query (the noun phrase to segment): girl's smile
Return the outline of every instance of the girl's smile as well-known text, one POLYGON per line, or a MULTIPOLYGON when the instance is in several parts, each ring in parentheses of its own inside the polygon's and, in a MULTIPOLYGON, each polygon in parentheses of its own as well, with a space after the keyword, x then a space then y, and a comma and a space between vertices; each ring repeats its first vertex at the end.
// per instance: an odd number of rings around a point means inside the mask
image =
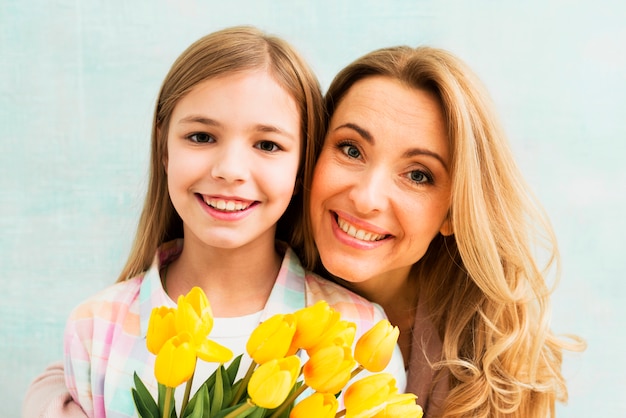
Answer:
POLYGON ((225 221, 236 221, 242 219, 251 214, 255 207, 261 203, 257 201, 244 200, 240 198, 226 198, 196 194, 199 200, 204 207, 208 214, 218 220, 225 221))

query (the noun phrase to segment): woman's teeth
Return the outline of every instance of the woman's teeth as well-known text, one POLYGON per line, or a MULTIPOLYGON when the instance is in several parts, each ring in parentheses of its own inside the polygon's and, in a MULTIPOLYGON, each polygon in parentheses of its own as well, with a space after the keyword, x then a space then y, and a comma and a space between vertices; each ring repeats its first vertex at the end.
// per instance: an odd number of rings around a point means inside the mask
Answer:
POLYGON ((386 235, 377 234, 360 229, 358 229, 341 218, 337 217, 337 223, 340 229, 348 235, 360 240, 367 241, 377 241, 382 239, 386 237, 386 235))

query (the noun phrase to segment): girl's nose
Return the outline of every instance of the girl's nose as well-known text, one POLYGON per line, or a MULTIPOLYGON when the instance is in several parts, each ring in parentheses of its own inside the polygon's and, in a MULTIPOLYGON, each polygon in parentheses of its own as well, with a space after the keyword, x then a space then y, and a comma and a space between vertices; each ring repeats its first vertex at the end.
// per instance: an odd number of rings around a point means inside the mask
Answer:
POLYGON ((381 171, 373 170, 369 170, 362 173, 361 177, 353 185, 349 193, 349 197, 353 202, 357 211, 363 214, 367 214, 376 211, 381 212, 387 210, 389 206, 389 193, 391 186, 388 175, 381 171))
POLYGON ((225 144, 220 147, 220 149, 214 157, 211 170, 211 174, 213 178, 231 183, 234 182, 241 182, 247 180, 250 172, 249 162, 246 157, 246 148, 238 145, 239 144, 225 144))

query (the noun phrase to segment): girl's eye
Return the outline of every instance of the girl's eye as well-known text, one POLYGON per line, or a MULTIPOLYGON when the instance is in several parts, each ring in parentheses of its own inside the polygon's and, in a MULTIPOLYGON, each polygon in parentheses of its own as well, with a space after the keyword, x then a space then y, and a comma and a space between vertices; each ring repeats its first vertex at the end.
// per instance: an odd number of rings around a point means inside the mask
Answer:
POLYGON ((215 142, 215 138, 211 135, 206 133, 196 133, 192 134, 187 137, 193 142, 198 143, 206 143, 215 142))
POLYGON ((419 184, 428 183, 432 183, 432 179, 431 176, 424 172, 423 171, 415 170, 416 171, 411 171, 408 175, 409 179, 414 182, 419 184))
POLYGON ((263 151, 270 152, 275 152, 281 149, 280 148, 276 143, 275 143, 271 141, 261 141, 255 145, 257 148, 263 151))
POLYGON ((351 158, 355 159, 360 158, 361 154, 358 148, 353 145, 349 144, 342 144, 344 145, 340 145, 340 148, 344 154, 351 158))

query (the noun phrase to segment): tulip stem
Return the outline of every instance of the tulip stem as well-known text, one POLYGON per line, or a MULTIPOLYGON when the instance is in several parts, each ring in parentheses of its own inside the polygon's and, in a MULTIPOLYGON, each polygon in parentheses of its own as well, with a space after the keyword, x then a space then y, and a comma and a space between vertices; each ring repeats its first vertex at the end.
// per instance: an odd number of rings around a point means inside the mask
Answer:
POLYGON ((357 375, 365 369, 362 365, 359 364, 356 368, 352 371, 350 379, 354 378, 357 375))
POLYGON ((304 382, 299 388, 289 395, 285 401, 278 407, 270 417, 271 418, 277 418, 283 413, 285 409, 295 401, 297 397, 301 395, 308 387, 304 382))
POLYGON ((224 417, 225 418, 233 418, 237 417, 242 413, 247 410, 255 406, 248 400, 243 404, 239 407, 234 410, 224 417))
POLYGON ((346 410, 344 409, 336 413, 335 418, 340 418, 346 415, 346 410))
POLYGON ((186 383, 184 395, 183 399, 180 413, 181 417, 182 417, 185 410, 189 401, 192 384, 197 364, 197 356, 196 358, 196 365, 194 366, 194 370, 190 378, 186 383))
POLYGON ((253 359, 252 361, 233 399, 230 406, 236 405, 239 401, 243 393, 246 388, 249 381, 257 365, 257 364, 253 359))
POLYGON ((169 418, 171 414, 170 413, 170 406, 174 389, 175 388, 167 387, 166 388, 163 413, 163 418, 169 418))

